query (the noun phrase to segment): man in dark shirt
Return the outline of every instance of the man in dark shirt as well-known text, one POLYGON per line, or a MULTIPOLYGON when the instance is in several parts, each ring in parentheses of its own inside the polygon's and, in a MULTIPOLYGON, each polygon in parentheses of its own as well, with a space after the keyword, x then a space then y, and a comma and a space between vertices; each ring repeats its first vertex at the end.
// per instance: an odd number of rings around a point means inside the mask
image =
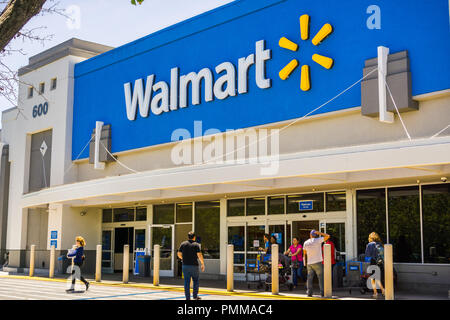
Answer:
POLYGON ((196 237, 192 231, 188 233, 188 240, 181 243, 180 247, 177 253, 178 257, 182 260, 182 271, 185 279, 184 285, 186 300, 190 300, 190 285, 191 277, 193 280, 193 296, 194 300, 199 300, 202 298, 198 297, 199 285, 199 272, 198 259, 201 263, 201 267, 202 273, 204 270, 204 262, 199 243, 195 243, 196 237))

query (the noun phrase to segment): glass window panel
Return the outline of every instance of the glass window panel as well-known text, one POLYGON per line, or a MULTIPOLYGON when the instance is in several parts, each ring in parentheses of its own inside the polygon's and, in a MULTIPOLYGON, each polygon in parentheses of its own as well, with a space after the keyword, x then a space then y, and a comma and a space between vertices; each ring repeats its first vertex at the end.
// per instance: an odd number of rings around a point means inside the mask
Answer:
POLYGON ((102 254, 102 260, 109 260, 107 261, 111 260, 111 252, 107 252, 103 251, 102 254))
POLYGON ((244 216, 245 214, 245 199, 232 199, 227 201, 227 216, 244 216))
POLYGON ((283 196, 275 196, 273 197, 268 197, 268 214, 284 214, 285 201, 285 197, 283 196))
POLYGON ((219 259, 220 257, 219 253, 220 231, 220 201, 208 201, 204 202, 195 202, 195 233, 198 241, 201 245, 203 255, 205 259, 219 259))
POLYGON ((153 224, 173 224, 174 222, 174 204, 169 204, 167 205, 155 205, 153 208, 153 224))
POLYGON ((425 263, 450 263, 450 243, 448 240, 450 237, 450 184, 442 184, 440 185, 431 185, 422 187, 423 200, 422 205, 423 226, 424 256, 425 263))
POLYGON ((384 244, 386 241, 386 205, 385 188, 381 189, 359 190, 357 192, 357 242, 358 254, 364 254, 368 241, 368 237, 371 232, 377 232, 380 236, 384 244))
POLYGON ((114 208, 113 210, 114 218, 114 222, 121 222, 134 221, 134 208, 114 208))
POLYGON ((315 194, 310 194, 288 195, 287 198, 287 207, 288 213, 299 213, 320 212, 324 212, 324 193, 313 193, 315 194), (304 209, 300 210, 300 202, 304 201, 312 201, 312 209, 304 209))
POLYGON ((336 192, 330 192, 326 193, 326 202, 327 200, 326 206, 326 210, 327 212, 334 211, 346 211, 346 192, 344 191, 340 191, 336 192))
POLYGON ((245 255, 242 253, 240 253, 236 254, 235 252, 234 257, 234 264, 240 264, 244 265, 245 263, 245 255))
POLYGON ((392 188, 388 189, 388 212, 389 234, 389 240, 393 247, 394 262, 401 262, 414 263, 421 262, 421 243, 420 220, 419 187, 412 187, 392 188))
POLYGON ((102 231, 102 250, 111 250, 112 230, 104 230, 106 231, 102 231))
POLYGON ((146 232, 145 229, 136 229, 135 232, 135 250, 145 248, 145 236, 146 232))
MULTIPOLYGON (((172 268, 172 238, 172 227, 151 227, 152 237, 152 245, 158 244, 161 246, 160 251, 160 270, 171 270, 172 268)), ((153 249, 152 252, 153 255, 153 249)))
POLYGON ((102 268, 110 268, 111 266, 111 261, 102 261, 102 268))
POLYGON ((103 209, 102 212, 102 222, 104 223, 108 223, 112 222, 112 209, 103 209))
POLYGON ((335 246, 335 250, 341 252, 345 252, 345 223, 326 223, 326 233, 330 235, 330 239, 334 244, 335 246))
POLYGON ((147 207, 140 207, 136 208, 136 221, 146 221, 147 219, 147 207))
POLYGON ((244 251, 245 249, 245 227, 243 226, 231 226, 233 227, 228 227, 228 244, 233 244, 234 246, 234 251, 244 251))
POLYGON ((247 226, 247 251, 258 251, 258 247, 264 248, 264 241, 265 227, 266 226, 263 225, 259 226, 247 226), (258 241, 258 245, 257 247, 253 246, 255 241, 258 241))
POLYGON ((247 216, 260 215, 265 215, 265 200, 264 196, 259 198, 250 198, 246 199, 247 209, 247 216))
POLYGON ((182 203, 176 204, 176 221, 177 223, 186 222, 192 222, 192 214, 193 216, 192 209, 193 205, 192 202, 188 202, 190 203, 182 203))

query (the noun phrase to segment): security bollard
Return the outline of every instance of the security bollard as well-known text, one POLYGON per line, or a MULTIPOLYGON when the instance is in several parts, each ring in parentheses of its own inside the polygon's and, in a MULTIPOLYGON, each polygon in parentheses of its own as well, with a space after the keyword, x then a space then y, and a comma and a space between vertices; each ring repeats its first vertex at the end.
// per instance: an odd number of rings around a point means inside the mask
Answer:
POLYGON ((233 272, 234 260, 234 245, 231 244, 227 246, 227 291, 229 292, 233 292, 234 288, 234 276, 233 272))
POLYGON ((394 300, 394 290, 393 257, 393 249, 392 244, 385 244, 384 247, 384 255, 385 283, 385 300, 394 300))
POLYGON ((129 245, 124 245, 123 256, 123 283, 128 283, 129 277, 129 245))
POLYGON ((49 278, 53 278, 54 277, 55 261, 55 247, 53 244, 50 248, 50 254, 49 271, 49 278))
POLYGON ((102 245, 97 245, 96 250, 96 266, 95 281, 97 282, 101 282, 101 272, 102 254, 102 245))
POLYGON ((272 277, 271 281, 272 285, 272 294, 276 295, 279 294, 279 271, 278 264, 279 258, 278 245, 276 244, 272 244, 272 246, 271 251, 272 249, 271 257, 271 261, 272 267, 271 265, 272 277))
POLYGON ((29 276, 32 277, 34 276, 35 260, 35 245, 31 245, 30 256, 30 263, 29 272, 29 276))
POLYGON ((155 286, 159 286, 159 280, 160 262, 160 245, 154 245, 154 264, 153 281, 153 285, 155 286))
POLYGON ((331 250, 331 245, 329 244, 325 244, 324 247, 324 296, 328 298, 332 298, 332 277, 331 250))

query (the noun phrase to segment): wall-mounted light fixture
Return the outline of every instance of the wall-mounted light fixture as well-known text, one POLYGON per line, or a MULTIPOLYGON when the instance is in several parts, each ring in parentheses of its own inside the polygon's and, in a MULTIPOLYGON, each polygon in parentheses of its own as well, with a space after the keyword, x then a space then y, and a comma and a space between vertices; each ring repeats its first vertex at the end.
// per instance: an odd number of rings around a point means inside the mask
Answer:
POLYGON ((81 211, 80 214, 80 216, 85 216, 87 213, 87 211, 81 211))

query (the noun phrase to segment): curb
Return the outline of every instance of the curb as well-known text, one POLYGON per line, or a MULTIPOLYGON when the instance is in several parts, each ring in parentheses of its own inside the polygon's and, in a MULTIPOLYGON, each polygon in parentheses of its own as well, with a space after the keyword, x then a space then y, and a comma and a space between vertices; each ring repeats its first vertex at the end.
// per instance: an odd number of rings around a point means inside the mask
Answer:
MULTIPOLYGON (((337 299, 322 298, 308 297, 303 297, 284 295, 271 295, 258 293, 238 292, 229 292, 221 290, 205 289, 200 289, 198 293, 204 294, 208 294, 228 296, 254 297, 270 299, 285 300, 339 300, 337 299)), ((147 285, 143 284, 139 284, 129 283, 127 284, 121 283, 99 282, 91 281, 90 284, 96 286, 108 286, 149 289, 158 290, 163 290, 180 292, 184 292, 184 287, 166 286, 155 286, 151 284, 147 285)), ((20 276, 16 275, 0 275, 0 278, 20 279, 27 280, 32 280, 54 282, 66 282, 66 279, 53 279, 41 277, 20 276)))

